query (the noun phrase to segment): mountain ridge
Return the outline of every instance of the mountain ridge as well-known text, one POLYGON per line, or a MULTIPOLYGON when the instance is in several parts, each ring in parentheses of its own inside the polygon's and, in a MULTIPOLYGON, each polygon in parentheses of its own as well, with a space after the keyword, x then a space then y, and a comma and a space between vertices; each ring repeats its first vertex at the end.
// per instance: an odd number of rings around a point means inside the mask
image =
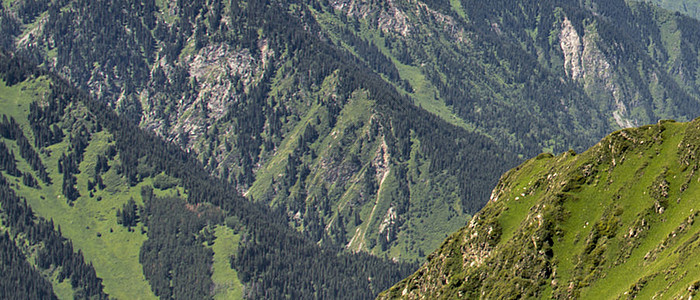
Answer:
POLYGON ((687 261, 692 260, 698 232, 694 222, 697 212, 696 156, 700 119, 687 123, 661 121, 657 124, 617 131, 583 153, 567 152, 557 156, 542 154, 503 175, 487 206, 471 220, 470 224, 448 238, 438 251, 429 255, 428 261, 416 273, 380 295, 379 299, 398 298, 417 299, 462 297, 483 298, 521 296, 542 298, 659 297, 686 297, 696 293, 696 283, 700 276, 687 261))

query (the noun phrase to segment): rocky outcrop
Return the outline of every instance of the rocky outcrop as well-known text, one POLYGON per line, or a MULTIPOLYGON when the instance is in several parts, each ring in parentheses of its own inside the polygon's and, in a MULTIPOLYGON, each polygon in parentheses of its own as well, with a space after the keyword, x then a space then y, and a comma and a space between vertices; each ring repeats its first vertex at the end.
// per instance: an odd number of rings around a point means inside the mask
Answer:
POLYGON ((559 35, 560 46, 564 56, 564 66, 566 74, 573 80, 577 80, 581 79, 583 71, 582 66, 581 56, 583 52, 583 47, 580 36, 569 19, 565 17, 561 25, 561 31, 559 35))
POLYGON ((376 21, 379 28, 386 32, 394 32, 404 36, 409 35, 412 30, 412 26, 407 15, 397 6, 395 0, 382 1, 370 0, 334 0, 330 2, 331 6, 338 10, 345 12, 349 17, 366 18, 371 16, 376 17, 376 21), (382 5, 380 6, 380 1, 382 5))
POLYGON ((607 104, 612 108, 612 116, 616 124, 621 128, 634 127, 638 122, 629 116, 628 109, 629 101, 624 97, 621 85, 615 78, 611 64, 599 48, 598 43, 599 38, 594 25, 587 26, 583 37, 578 32, 567 16, 563 19, 559 39, 560 47, 564 57, 564 71, 572 80, 581 82, 589 95, 608 98, 611 103, 607 104), (601 87, 603 92, 608 95, 601 95, 601 87))

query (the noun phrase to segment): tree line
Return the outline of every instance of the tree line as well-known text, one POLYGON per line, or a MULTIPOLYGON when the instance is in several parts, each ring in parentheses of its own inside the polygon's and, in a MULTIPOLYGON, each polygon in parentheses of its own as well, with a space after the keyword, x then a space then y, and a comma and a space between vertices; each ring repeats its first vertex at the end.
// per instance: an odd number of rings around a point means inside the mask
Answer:
MULTIPOLYGON (((275 298, 291 295, 307 298, 322 295, 350 298, 371 298, 379 292, 410 273, 416 266, 412 264, 395 263, 366 254, 343 254, 342 249, 321 247, 289 227, 286 215, 280 211, 273 211, 264 204, 252 203, 238 194, 230 192, 236 189, 229 183, 210 176, 202 164, 190 153, 185 152, 176 145, 162 141, 152 133, 143 131, 123 116, 119 116, 103 102, 91 98, 62 79, 50 73, 44 73, 53 83, 51 92, 87 107, 92 119, 113 135, 122 175, 132 186, 144 179, 138 175, 139 164, 147 164, 154 175, 161 172, 180 180, 187 193, 187 203, 194 206, 209 203, 222 211, 225 216, 235 216, 247 235, 255 239, 248 239, 239 247, 244 255, 258 257, 250 260, 233 260, 235 268, 249 275, 244 282, 250 287, 248 297, 255 298, 265 295, 275 298), (314 287, 316 293, 299 293, 294 291, 312 292, 301 286, 310 285, 314 282, 324 282, 314 287), (257 288, 255 282, 268 282, 264 289, 257 288)), ((154 271, 146 276, 157 295, 194 295, 184 291, 177 291, 187 286, 198 287, 191 293, 209 293, 210 271, 203 267, 201 273, 188 271, 172 265, 172 269, 157 269, 147 266, 179 260, 183 251, 158 255, 158 250, 169 246, 170 232, 176 227, 191 233, 196 231, 200 223, 189 225, 191 215, 184 211, 182 218, 164 208, 176 201, 154 197, 150 207, 139 219, 149 226, 149 238, 141 250, 141 261, 144 266, 144 273, 154 271), (170 286, 164 283, 166 278, 163 270, 181 274, 177 286, 170 286)), ((190 240, 191 235, 185 234, 183 244, 191 246, 193 258, 209 261, 212 254, 190 240)), ((8 55, 2 54, 0 61, 15 61, 8 55)), ((77 280, 76 284, 92 281, 77 280)))

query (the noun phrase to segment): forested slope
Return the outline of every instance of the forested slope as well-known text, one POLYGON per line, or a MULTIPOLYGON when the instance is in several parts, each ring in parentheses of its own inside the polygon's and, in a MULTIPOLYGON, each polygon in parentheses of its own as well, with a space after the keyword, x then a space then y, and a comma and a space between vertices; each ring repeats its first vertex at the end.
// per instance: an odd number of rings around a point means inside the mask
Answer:
POLYGON ((660 9, 656 5, 621 1, 496 1, 489 3, 477 1, 393 1, 384 5, 369 1, 329 1, 334 8, 327 18, 321 17, 319 22, 341 41, 350 41, 344 31, 352 31, 373 43, 395 62, 401 75, 412 83, 416 99, 431 111, 442 112, 438 105, 441 101, 450 108, 445 116, 461 118, 465 127, 488 134, 504 147, 529 157, 544 151, 559 152, 572 148, 582 150, 615 129, 651 123, 662 118, 692 120, 698 112, 697 56, 698 42, 696 33, 699 27, 697 20, 660 9))
MULTIPOLYGON (((370 297, 411 268, 377 259, 384 256, 406 261, 421 259, 449 233, 461 227, 484 204, 499 175, 522 159, 546 151, 584 150, 607 133, 620 128, 656 122, 660 117, 689 121, 700 112, 698 21, 648 4, 622 1, 451 1, 257 0, 159 1, 17 0, 0 2, 0 46, 14 54, 5 56, 3 96, 17 102, 3 102, 3 113, 14 119, 26 137, 6 136, 5 175, 14 188, 46 221, 64 225, 58 233, 74 240, 75 257, 85 256, 104 285, 104 292, 90 278, 91 294, 136 293, 147 296, 204 298, 211 286, 218 296, 244 294, 251 297, 370 297), (31 68, 35 62, 69 82, 31 68), (222 251, 237 252, 231 269, 222 251), (366 251, 376 256, 337 254, 342 252, 366 251), (116 253, 112 259, 100 260, 107 248, 116 253), (116 291, 119 285, 134 286, 130 291, 116 291), (187 234, 172 237, 172 228, 187 234), (180 245, 179 251, 158 251, 180 245), (177 259, 185 252, 191 261, 177 259)), ((38 271, 50 281, 58 298, 84 293, 86 289, 57 279, 63 270, 53 267, 38 271)), ((49 293, 39 285, 28 293, 49 293)))
POLYGON ((646 0, 649 2, 654 3, 666 9, 679 12, 695 18, 697 19, 700 18, 700 3, 695 1, 683 0, 646 0))
POLYGON ((11 292, 7 283, 22 275, 21 289, 28 295, 55 295, 59 298, 149 298, 202 299, 218 297, 281 298, 370 298, 413 270, 413 265, 391 262, 366 254, 344 254, 341 248, 332 244, 321 246, 288 226, 284 212, 251 202, 239 195, 229 183, 212 177, 192 155, 141 130, 126 118, 118 116, 103 103, 92 99, 55 75, 39 69, 13 54, 1 53, 0 58, 0 106, 4 115, 0 124, 0 158, 3 246, 9 249, 3 267, 18 270, 2 274, 3 291, 11 292))
POLYGON ((315 240, 403 259, 416 259, 436 247, 443 235, 458 228, 483 204, 499 174, 515 164, 515 156, 530 157, 544 151, 583 150, 612 130, 656 122, 664 117, 688 121, 700 112, 698 21, 648 4, 622 1, 497 1, 488 4, 478 1, 357 1, 353 0, 259 1, 88 1, 84 0, 34 1, 3 1, 0 25, 2 46, 49 68, 142 127, 195 153, 207 171, 229 182, 248 197, 284 211, 290 224, 315 240))
POLYGON ((184 4, 170 1, 131 4, 124 1, 75 1, 33 2, 15 1, 4 7, 8 32, 15 37, 9 47, 55 71, 134 122, 195 153, 208 171, 236 186, 250 198, 284 211, 289 223, 316 241, 408 260, 419 259, 434 248, 446 234, 464 225, 469 216, 481 207, 498 174, 515 164, 515 154, 501 148, 492 138, 457 127, 413 105, 413 99, 404 92, 411 84, 399 76, 393 63, 372 44, 356 51, 335 45, 316 21, 318 9, 330 9, 327 3, 271 1, 213 1, 184 4))

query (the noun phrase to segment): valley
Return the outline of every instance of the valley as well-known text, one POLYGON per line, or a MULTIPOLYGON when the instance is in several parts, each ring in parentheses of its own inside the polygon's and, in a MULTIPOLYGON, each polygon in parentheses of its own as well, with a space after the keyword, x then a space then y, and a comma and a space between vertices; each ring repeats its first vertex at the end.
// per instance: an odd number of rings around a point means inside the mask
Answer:
POLYGON ((608 295, 680 295, 694 273, 675 272, 677 257, 641 265, 657 270, 635 278, 640 248, 652 257, 672 246, 624 236, 624 227, 636 232, 674 217, 659 234, 665 236, 685 218, 657 196, 656 214, 643 215, 654 184, 676 188, 659 192, 665 196, 692 197, 692 184, 671 176, 687 176, 694 154, 676 157, 693 143, 674 148, 700 113, 700 23, 692 1, 554 1, 392 0, 256 0, 158 1, 10 0, 0 2, 0 114, 6 115, 2 174, 8 196, 33 223, 3 223, 3 245, 21 264, 11 264, 30 278, 46 278, 33 295, 46 294, 49 283, 56 297, 139 298, 373 298, 422 266, 412 277, 383 293, 381 297, 503 297, 517 295, 536 297, 602 297, 608 295), (57 246, 88 279, 67 281, 71 267, 38 259, 49 244, 57 246), (506 271, 526 267, 540 271, 517 276, 506 271), (33 228, 55 227, 38 237, 26 232, 33 228), (599 147, 610 140, 610 154, 599 147), (609 285, 631 289, 623 291, 604 288, 609 285), (575 215, 586 210, 591 220, 575 215), (55 235, 66 239, 54 244, 55 235), (488 294, 494 288, 505 294, 488 294))

